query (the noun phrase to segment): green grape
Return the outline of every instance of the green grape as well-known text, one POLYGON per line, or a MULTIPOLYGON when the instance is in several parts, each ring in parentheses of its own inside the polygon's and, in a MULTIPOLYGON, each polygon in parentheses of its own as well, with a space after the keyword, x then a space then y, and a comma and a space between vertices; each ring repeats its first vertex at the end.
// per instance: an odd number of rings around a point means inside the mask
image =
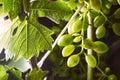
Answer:
POLYGON ((111 9, 108 9, 104 4, 102 7, 102 12, 105 14, 109 14, 110 10, 111 9))
POLYGON ((113 0, 107 0, 111 3, 113 3, 115 1, 113 0))
POLYGON ((82 24, 83 22, 81 20, 77 20, 73 23, 72 27, 72 31, 75 33, 80 32, 80 31, 82 28, 82 24))
POLYGON ((96 47, 93 41, 87 38, 83 41, 83 46, 81 47, 84 47, 86 49, 94 49, 96 47))
POLYGON ((97 64, 97 63, 96 59, 93 55, 89 54, 85 56, 86 61, 89 66, 93 68, 95 68, 97 64))
POLYGON ((117 0, 117 1, 120 6, 120 0, 117 0))
POLYGON ((118 5, 117 0, 108 0, 111 4, 116 5, 118 5))
POLYGON ((118 36, 120 36, 120 23, 114 23, 112 26, 113 32, 118 36))
POLYGON ((68 7, 73 10, 77 7, 77 2, 76 4, 74 0, 71 0, 67 2, 68 7))
POLYGON ((118 4, 117 0, 113 0, 115 1, 111 4, 115 5, 119 5, 118 4))
POLYGON ((101 6, 101 1, 99 0, 90 0, 90 5, 94 10, 99 11, 100 10, 102 5, 101 6))
POLYGON ((74 42, 80 42, 82 40, 81 36, 78 36, 74 38, 73 41, 74 42))
POLYGON ((65 57, 66 57, 70 55, 74 52, 75 48, 75 46, 73 45, 68 45, 64 47, 62 51, 62 56, 65 57))
POLYGON ((72 26, 69 26, 68 29, 68 33, 70 34, 74 34, 74 32, 72 30, 72 26))
POLYGON ((74 34, 74 32, 72 30, 72 25, 75 21, 74 19, 70 24, 68 28, 68 33, 70 34, 74 34))
POLYGON ((78 65, 79 61, 80 63, 80 58, 78 54, 73 54, 75 55, 71 55, 68 59, 67 62, 67 66, 70 67, 76 67, 74 66, 78 65))
POLYGON ((61 39, 59 39, 57 44, 60 46, 65 46, 71 44, 73 41, 73 37, 71 35, 67 34, 64 35, 59 38, 61 39))
POLYGON ((99 41, 97 41, 93 43, 97 46, 93 49, 96 53, 101 54, 106 53, 109 49, 107 45, 103 42, 99 41))
POLYGON ((104 37, 106 33, 106 28, 102 25, 100 26, 96 29, 96 37, 99 39, 104 37))
POLYGON ((104 6, 108 9, 110 9, 112 5, 108 0, 103 0, 102 2, 102 6, 104 6))
POLYGON ((116 19, 120 19, 120 8, 118 8, 114 13, 113 15, 116 19))
POLYGON ((96 27, 96 28, 105 23, 105 17, 101 15, 98 15, 94 20, 94 27, 96 27))
POLYGON ((94 19, 99 13, 94 10, 90 10, 88 13, 88 15, 89 15, 94 19))
MULTIPOLYGON (((112 5, 111 3, 107 2, 105 6, 106 6, 106 8, 110 9, 112 5)), ((106 1, 108 0, 104 0, 106 1)))
POLYGON ((117 75, 112 74, 108 76, 108 80, 118 80, 116 76, 117 75))
POLYGON ((108 74, 111 72, 110 68, 108 67, 105 68, 105 73, 108 74))

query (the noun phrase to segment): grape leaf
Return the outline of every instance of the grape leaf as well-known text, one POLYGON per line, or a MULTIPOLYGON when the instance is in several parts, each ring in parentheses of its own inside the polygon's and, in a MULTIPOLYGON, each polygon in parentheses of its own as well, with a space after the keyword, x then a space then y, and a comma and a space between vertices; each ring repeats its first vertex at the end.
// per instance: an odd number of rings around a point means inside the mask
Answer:
MULTIPOLYGON (((23 6, 22 2, 23 4, 22 0, 0 0, 0 4, 1 2, 2 6, 0 6, 0 13, 9 13, 9 18, 12 20, 16 18, 17 16, 21 16, 23 11, 23 6)), ((29 9, 29 6, 28 7, 29 9)))
POLYGON ((8 71, 9 75, 9 80, 14 80, 12 79, 17 80, 23 80, 22 77, 22 73, 20 71, 16 70, 13 68, 8 71))
MULTIPOLYGON (((32 5, 30 9, 31 10, 38 14, 39 15, 40 15, 42 11, 42 15, 44 12, 45 16, 44 14, 45 18, 46 16, 57 23, 59 23, 61 19, 66 20, 67 20, 71 17, 73 12, 69 9, 71 8, 67 8, 69 7, 63 2, 59 0, 52 2, 51 2, 48 0, 42 0, 38 1, 34 1, 31 3, 32 5)), ((40 16, 38 17, 44 17, 42 16, 44 15, 40 16)))
MULTIPOLYGON (((71 15, 71 11, 67 6, 67 5, 59 0, 54 2, 51 2, 47 0, 41 0, 39 1, 35 1, 31 2, 31 6, 30 8, 29 15, 25 17, 27 18, 23 20, 19 24, 11 28, 11 35, 6 48, 6 59, 12 58, 14 56, 16 57, 13 59, 17 60, 21 58, 23 56, 28 59, 34 55, 37 56, 39 55, 39 51, 47 50, 51 50, 53 48, 51 47, 53 39, 51 37, 52 31, 47 28, 43 25, 38 23, 37 20, 38 15, 37 15, 40 10, 44 12, 46 14, 44 15, 53 19, 53 20, 58 22, 62 19, 67 19, 67 17, 71 15), (16 31, 14 30, 17 29, 16 31)), ((9 13, 11 19, 12 19, 16 18, 18 14, 21 7, 21 5, 20 7, 21 1, 19 0, 14 0, 13 6, 9 13)))
MULTIPOLYGON (((10 57, 14 55, 16 57, 13 59, 17 60, 23 56, 28 59, 29 58, 33 56, 33 55, 37 56, 39 55, 39 51, 41 51, 46 50, 44 49, 50 50, 53 48, 51 47, 53 39, 51 38, 51 34, 54 33, 43 25, 39 24, 36 19, 31 18, 30 20, 25 20, 21 22, 19 26, 16 27, 17 29, 16 33, 14 35, 10 34, 13 36, 9 39, 11 40, 8 42, 6 53, 9 53, 10 57)), ((13 33, 14 31, 14 27, 12 31, 13 33)), ((32 15, 33 17, 35 16, 33 15, 32 15)), ((9 59, 9 56, 8 57, 9 59)))
MULTIPOLYGON (((9 16, 11 20, 15 19, 19 14, 22 9, 21 10, 22 6, 21 7, 22 3, 22 0, 14 0, 12 7, 9 12, 9 16)), ((7 1, 11 2, 9 0, 7 1)))
POLYGON ((1 19, 0 24, 0 53, 4 47, 5 49, 6 47, 6 45, 9 40, 11 31, 10 30, 10 29, 13 24, 16 25, 17 24, 18 26, 19 22, 18 23, 17 19, 14 19, 12 22, 10 19, 6 20, 1 20, 8 14, 4 14, 0 16, 1 19))
POLYGON ((0 66, 0 80, 7 80, 8 79, 8 75, 5 70, 3 66, 1 64, 0 66))
POLYGON ((33 69, 27 76, 27 80, 43 80, 43 79, 48 72, 49 71, 42 71, 41 69, 37 70, 38 69, 33 69))
POLYGON ((2 8, 4 13, 6 13, 10 11, 12 9, 14 0, 0 0, 0 3, 2 3, 2 8))

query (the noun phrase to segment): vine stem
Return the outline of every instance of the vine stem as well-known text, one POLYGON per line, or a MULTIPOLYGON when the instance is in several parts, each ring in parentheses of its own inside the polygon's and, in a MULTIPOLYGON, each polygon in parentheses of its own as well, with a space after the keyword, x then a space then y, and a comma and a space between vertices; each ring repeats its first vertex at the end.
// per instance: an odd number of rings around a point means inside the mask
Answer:
POLYGON ((65 33, 70 24, 77 15, 81 9, 82 7, 82 5, 78 7, 78 8, 69 21, 63 29, 56 39, 52 45, 52 50, 48 50, 39 62, 37 64, 39 69, 40 68, 41 68, 44 62, 47 58, 56 45, 61 36, 65 33))
MULTIPOLYGON (((94 31, 92 30, 94 30, 92 24, 92 17, 91 19, 90 15, 88 15, 88 19, 89 25, 87 31, 87 38, 91 39, 93 42, 94 37, 93 36, 94 32, 93 34, 94 31)), ((87 72, 88 70, 87 75, 87 80, 94 80, 93 77, 93 70, 88 64, 87 72)), ((89 54, 93 55, 93 50, 92 49, 88 49, 87 52, 89 54)))

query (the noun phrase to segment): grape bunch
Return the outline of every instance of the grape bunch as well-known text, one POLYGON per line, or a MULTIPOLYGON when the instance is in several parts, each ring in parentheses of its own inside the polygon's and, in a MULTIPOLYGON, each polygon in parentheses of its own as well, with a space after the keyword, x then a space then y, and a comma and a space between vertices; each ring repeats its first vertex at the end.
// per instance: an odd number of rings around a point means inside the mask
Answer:
POLYGON ((64 57, 68 57, 68 59, 67 63, 68 67, 75 67, 80 61, 80 54, 85 54, 85 58, 87 63, 92 67, 96 67, 97 63, 97 62, 94 56, 92 55, 90 55, 86 54, 86 50, 88 49, 92 49, 98 54, 102 54, 107 52, 109 48, 108 47, 104 42, 98 41, 93 42, 93 41, 88 38, 87 38, 84 36, 82 36, 82 33, 85 33, 86 31, 85 29, 84 31, 83 20, 81 20, 77 18, 78 19, 76 19, 72 22, 68 28, 68 29, 67 33, 61 36, 58 42, 58 45, 63 47, 62 52, 62 56, 64 57), (74 53, 75 49, 75 48, 79 48, 80 46, 80 52, 78 53, 74 53))
MULTIPOLYGON (((60 37, 59 42, 58 40, 58 45, 62 47, 63 47, 62 52, 62 56, 68 58, 67 61, 67 66, 70 67, 74 67, 78 65, 80 61, 82 53, 84 56, 84 58, 86 62, 89 66, 93 68, 98 67, 98 61, 95 56, 89 53, 86 51, 90 49, 95 52, 96 55, 102 55, 108 52, 109 48, 107 44, 100 39, 104 39, 108 33, 107 29, 111 29, 116 36, 120 36, 120 7, 117 7, 113 12, 112 7, 120 5, 120 0, 61 0, 66 3, 71 10, 76 10, 80 5, 84 5, 83 6, 79 13, 71 23, 70 23, 66 33, 60 37), (95 37, 94 41, 86 36, 88 31, 88 27, 91 26, 94 28, 94 32, 92 33, 96 36, 95 37), (91 20, 92 24, 89 23, 89 19, 91 18, 91 20), (76 53, 76 49, 78 49, 79 47, 79 52, 76 53)), ((110 74, 107 76, 108 80, 117 80, 116 76, 114 74, 110 74)))

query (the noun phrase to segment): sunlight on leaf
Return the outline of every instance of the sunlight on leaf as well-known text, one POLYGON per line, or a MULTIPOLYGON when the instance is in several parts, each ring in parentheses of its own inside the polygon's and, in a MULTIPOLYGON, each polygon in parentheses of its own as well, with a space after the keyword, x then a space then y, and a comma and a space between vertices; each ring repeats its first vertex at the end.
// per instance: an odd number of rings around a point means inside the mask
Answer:
POLYGON ((51 47, 53 39, 51 37, 52 31, 47 28, 44 26, 40 24, 34 20, 34 22, 32 21, 23 20, 25 21, 21 22, 19 26, 16 27, 18 28, 15 34, 11 37, 9 42, 8 43, 7 49, 6 52, 10 54, 10 57, 14 55, 15 56, 15 60, 17 60, 23 56, 28 59, 34 55, 37 56, 39 55, 39 51, 44 51, 45 49, 50 50, 53 48, 51 47))
POLYGON ((0 17, 0 45, 1 43, 0 48, 0 53, 4 47, 5 48, 6 45, 8 40, 9 40, 10 34, 10 29, 12 25, 13 25, 16 20, 16 19, 13 21, 9 20, 11 19, 4 20, 4 17, 8 15, 6 14, 1 14, 0 17))
POLYGON ((8 68, 13 68, 14 67, 20 71, 23 72, 28 71, 26 70, 31 69, 31 65, 30 64, 26 59, 22 58, 21 57, 18 61, 10 60, 8 64, 6 64, 10 67, 8 68))
MULTIPOLYGON (((72 16, 73 12, 69 9, 71 8, 67 8, 69 7, 63 2, 59 0, 52 2, 51 2, 47 0, 42 0, 38 1, 33 1, 32 3, 32 7, 29 9, 35 13, 38 13, 36 14, 40 15, 42 14, 38 12, 42 11, 43 12, 45 17, 46 17, 46 16, 52 20, 57 23, 59 23, 61 19, 64 20, 70 20, 68 19, 72 16)), ((38 17, 44 17, 42 16, 44 15, 40 16, 38 17)))

